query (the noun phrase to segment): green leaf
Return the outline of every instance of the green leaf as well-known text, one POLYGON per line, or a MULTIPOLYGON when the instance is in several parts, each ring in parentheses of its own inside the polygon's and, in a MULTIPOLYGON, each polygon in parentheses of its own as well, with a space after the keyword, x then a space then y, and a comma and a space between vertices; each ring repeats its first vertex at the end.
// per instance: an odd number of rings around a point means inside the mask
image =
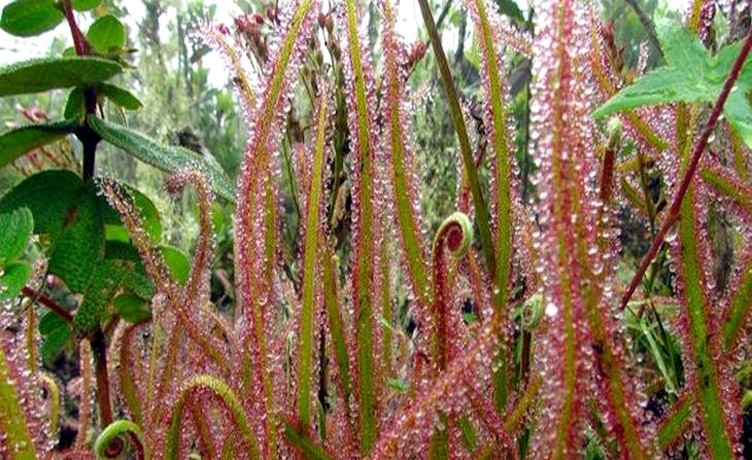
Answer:
POLYGON ((54 240, 61 233, 63 219, 69 204, 76 195, 83 182, 80 177, 71 171, 57 170, 52 170, 39 173, 29 177, 15 187, 0 199, 0 212, 8 212, 21 207, 27 207, 31 212, 34 218, 34 234, 50 234, 54 240), (52 201, 50 197, 56 198, 52 201))
POLYGON ((111 54, 115 54, 125 46, 126 42, 126 34, 124 26, 115 16, 110 15, 106 15, 97 19, 90 27, 86 34, 89 42, 97 53, 105 55, 111 54))
POLYGON ((104 256, 104 227, 96 196, 89 190, 83 187, 68 205, 64 216, 60 235, 55 239, 49 259, 48 270, 52 273, 58 275, 72 292, 81 293, 85 291, 93 274, 101 262, 104 256))
POLYGON ((66 88, 94 84, 108 79, 122 72, 123 67, 119 64, 110 60, 93 57, 55 57, 29 60, 7 66, 0 69, 0 97, 21 94, 36 93, 58 88, 66 88))
POLYGON ((127 110, 137 110, 143 107, 142 102, 134 95, 126 89, 113 85, 103 83, 98 85, 98 89, 100 94, 105 96, 113 103, 127 110))
MULTIPOLYGON (((156 207, 150 198, 136 189, 126 185, 121 184, 124 189, 126 189, 131 198, 136 209, 140 215, 144 223, 145 229, 154 242, 160 242, 162 235, 162 229, 161 218, 156 207)), ((121 241, 126 243, 130 241, 130 236, 123 225, 119 214, 109 206, 105 199, 101 199, 101 205, 103 208, 106 236, 106 240, 114 240, 121 241)))
POLYGON ((148 307, 148 302, 136 295, 127 293, 119 295, 114 299, 114 307, 120 317, 125 321, 136 324, 146 321, 151 317, 151 311, 148 307))
POLYGON ((0 214, 0 248, 0 267, 22 255, 28 244, 33 231, 33 217, 30 211, 26 208, 21 208, 9 214, 0 214))
POLYGON ((168 172, 176 172, 187 169, 196 169, 200 170, 208 175, 213 188, 216 193, 230 201, 234 200, 234 186, 223 170, 194 152, 180 147, 164 146, 141 134, 119 125, 94 117, 89 117, 88 122, 92 129, 96 132, 106 141, 126 151, 141 161, 168 172))
POLYGON ((94 271, 84 293, 84 300, 76 312, 74 319, 74 325, 80 330, 87 333, 96 329, 107 312, 107 308, 121 288, 124 281, 133 270, 134 263, 122 260, 107 259, 99 262, 94 271))
POLYGON ((525 20, 523 13, 517 4, 514 0, 495 0, 499 7, 499 12, 503 15, 505 15, 524 24, 525 20))
MULTIPOLYGON (((595 118, 605 117, 615 112, 628 110, 643 106, 664 104, 676 102, 701 103, 714 103, 721 91, 727 77, 740 50, 739 42, 727 46, 718 51, 714 56, 710 55, 700 40, 687 30, 671 25, 659 28, 659 38, 667 65, 649 72, 621 91, 592 113, 595 118)), ((723 109, 727 121, 733 126, 747 146, 752 147, 752 108, 749 100, 744 96, 752 90, 752 60, 747 59, 742 68, 741 73, 723 109)))
POLYGON ((13 35, 23 37, 27 37, 39 35, 54 28, 62 22, 64 18, 63 13, 54 0, 17 0, 5 6, 0 19, 0 28, 13 35))
POLYGON ((37 124, 25 126, 7 131, 0 135, 0 169, 30 151, 58 140, 73 132, 77 125, 68 121, 45 124, 37 124))
POLYGON ((80 121, 84 119, 86 114, 85 99, 83 89, 82 87, 74 87, 69 94, 64 111, 64 118, 67 120, 73 120, 80 121))
POLYGON ((31 269, 30 265, 24 262, 14 262, 7 265, 0 270, 0 301, 14 299, 23 288, 31 273, 31 269))
POLYGON ((67 325, 67 323, 64 318, 52 311, 48 311, 41 319, 38 326, 40 334, 44 335, 48 335, 53 331, 67 325))
POLYGON ((74 10, 79 11, 87 11, 92 9, 98 6, 102 3, 102 0, 72 0, 72 6, 74 10))
POLYGON ((176 248, 169 246, 162 246, 160 249, 165 260, 165 263, 170 271, 170 273, 179 284, 184 285, 188 279, 191 269, 189 260, 185 253, 176 248))
POLYGON ((308 429, 311 423, 311 387, 313 378, 314 336, 314 314, 316 307, 317 292, 322 288, 321 283, 316 280, 317 270, 317 247, 319 247, 319 218, 323 193, 323 173, 325 165, 326 127, 328 109, 326 93, 328 87, 323 85, 317 117, 316 142, 310 184, 308 192, 308 201, 306 215, 303 280, 298 361, 298 419, 304 430, 308 429))
POLYGON ((123 287, 129 292, 139 297, 144 300, 149 300, 154 295, 155 291, 154 287, 143 266, 137 248, 131 244, 119 241, 107 241, 105 251, 105 259, 116 259, 130 261, 134 263, 134 268, 123 283, 123 287))
POLYGON ((66 344, 67 344, 72 332, 70 325, 61 317, 53 312, 48 312, 41 320, 39 326, 39 331, 43 336, 43 340, 40 349, 43 360, 50 361, 57 357, 66 344))

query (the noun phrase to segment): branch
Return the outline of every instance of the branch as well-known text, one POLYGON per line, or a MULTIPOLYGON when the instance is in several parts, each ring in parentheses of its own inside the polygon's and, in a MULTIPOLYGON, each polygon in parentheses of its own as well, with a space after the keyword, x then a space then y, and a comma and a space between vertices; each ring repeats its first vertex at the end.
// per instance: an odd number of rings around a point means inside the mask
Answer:
POLYGON ((651 43, 663 58, 663 52, 661 48, 653 22, 646 14, 637 3, 636 0, 624 0, 634 11, 637 15, 645 30, 651 43))
POLYGON ((43 294, 40 293, 25 285, 22 290, 23 295, 30 299, 38 301, 41 304, 57 314, 70 324, 73 324, 73 316, 56 302, 43 294))
POLYGON ((715 125, 721 114, 724 105, 740 73, 742 67, 752 47, 752 31, 750 31, 718 97, 705 127, 693 151, 691 158, 666 216, 657 235, 653 239, 650 249, 643 259, 628 288, 621 300, 621 309, 625 308, 631 297, 661 246, 667 233, 679 217, 679 213, 682 201, 687 191, 695 173, 700 159, 706 147, 715 125))

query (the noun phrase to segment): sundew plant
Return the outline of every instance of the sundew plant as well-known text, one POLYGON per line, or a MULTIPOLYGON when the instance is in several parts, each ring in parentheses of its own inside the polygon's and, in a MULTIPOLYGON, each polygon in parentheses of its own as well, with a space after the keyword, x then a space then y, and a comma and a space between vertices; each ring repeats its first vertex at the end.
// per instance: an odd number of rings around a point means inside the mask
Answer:
POLYGON ((133 52, 123 23, 98 0, 15 0, 3 8, 0 28, 19 37, 32 37, 61 25, 69 28, 74 46, 59 55, 0 67, 0 97, 67 90, 67 103, 52 115, 24 108, 26 123, 0 134, 0 166, 20 178, 0 193, 0 458, 390 459, 751 458, 752 389, 752 182, 752 35, 750 2, 693 0, 680 15, 648 15, 637 0, 620 5, 636 16, 645 40, 630 59, 618 25, 603 13, 614 1, 542 0, 520 9, 514 1, 460 0, 438 4, 417 0, 424 25, 416 42, 408 43, 396 27, 400 1, 294 0, 262 3, 230 24, 200 21, 189 38, 222 54, 248 134, 237 178, 231 178, 211 155, 163 144, 129 127, 127 114, 145 105, 127 88, 133 52), (159 210, 138 188, 96 168, 97 153, 107 147, 166 172, 165 193, 195 206, 199 237, 188 253, 167 245, 159 210), (442 26, 450 7, 472 33, 477 104, 472 102, 442 41, 442 26), (439 160, 457 165, 457 184, 448 216, 428 216, 424 204, 436 192, 425 186, 424 167, 439 160), (426 96, 452 121, 451 146, 428 152, 417 128, 426 96), (76 371, 62 375, 50 364, 67 349, 76 371), (431 72, 430 96, 412 83, 419 73, 431 72), (86 33, 78 26, 84 16, 94 18, 86 33), (74 435, 63 441, 63 423, 74 435))

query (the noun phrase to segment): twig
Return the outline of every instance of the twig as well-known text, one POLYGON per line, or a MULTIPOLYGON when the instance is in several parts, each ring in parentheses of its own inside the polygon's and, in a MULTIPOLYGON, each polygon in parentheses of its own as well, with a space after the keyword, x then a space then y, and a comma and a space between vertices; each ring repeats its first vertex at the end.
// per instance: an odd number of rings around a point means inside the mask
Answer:
POLYGON ((441 29, 443 23, 449 12, 451 4, 452 4, 452 0, 447 0, 438 17, 436 21, 436 27, 437 29, 441 29))
POLYGON ((712 111, 704 129, 693 151, 691 158, 666 216, 659 231, 655 236, 648 252, 644 257, 627 290, 621 298, 621 309, 625 308, 631 297, 661 246, 667 233, 679 217, 680 209, 683 199, 691 183, 699 161, 722 111, 724 105, 739 75, 743 65, 752 48, 752 31, 750 31, 738 56, 727 78, 723 88, 715 103, 712 111))
POLYGON ((660 45, 655 28, 652 21, 645 13, 637 3, 636 0, 624 0, 634 11, 637 15, 645 30, 648 36, 648 38, 658 52, 663 58, 663 52, 660 45))
POLYGON ((43 294, 40 293, 25 285, 22 290, 23 295, 29 298, 37 301, 41 304, 54 312, 71 325, 73 321, 73 316, 56 302, 43 294))

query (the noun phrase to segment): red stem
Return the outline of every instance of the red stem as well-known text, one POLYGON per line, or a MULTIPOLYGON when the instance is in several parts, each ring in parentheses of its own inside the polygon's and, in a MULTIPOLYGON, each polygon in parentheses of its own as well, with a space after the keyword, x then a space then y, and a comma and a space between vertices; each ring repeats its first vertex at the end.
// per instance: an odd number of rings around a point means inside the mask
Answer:
POLYGON ((73 322, 73 316, 60 305, 45 295, 38 292, 27 286, 24 286, 22 290, 23 295, 33 300, 34 299, 44 306, 51 310, 61 317, 71 325, 73 322))
POLYGON ((73 9, 71 4, 71 0, 64 0, 62 5, 65 17, 70 29, 77 55, 82 56, 91 55, 91 48, 89 43, 77 24, 73 13, 73 9))
POLYGON ((681 181, 667 214, 658 232, 655 236, 648 252, 644 257, 627 290, 621 298, 621 310, 626 307, 630 299, 660 248, 667 233, 679 217, 680 208, 684 197, 690 185, 697 168, 699 161, 722 111, 724 105, 739 75, 743 65, 752 47, 752 30, 748 35, 740 52, 729 74, 722 90, 715 104, 705 127, 693 151, 690 161, 681 181))

